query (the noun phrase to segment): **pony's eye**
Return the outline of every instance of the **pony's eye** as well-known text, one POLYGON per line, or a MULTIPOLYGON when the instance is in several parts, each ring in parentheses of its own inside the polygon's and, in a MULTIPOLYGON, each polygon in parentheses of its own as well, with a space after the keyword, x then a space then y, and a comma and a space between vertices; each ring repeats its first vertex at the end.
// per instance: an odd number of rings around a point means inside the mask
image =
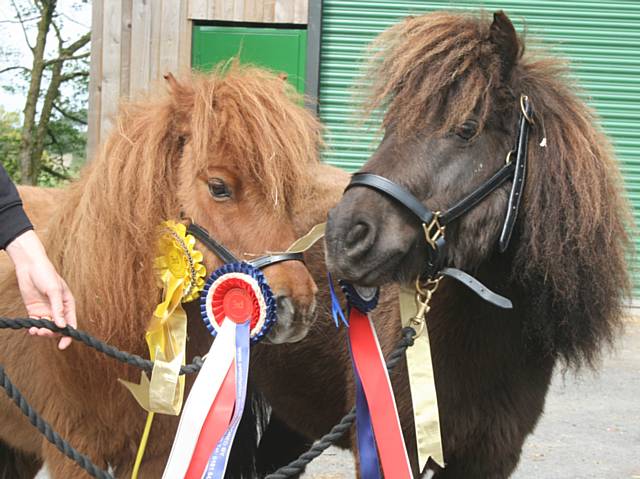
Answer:
POLYGON ((456 135, 465 140, 469 140, 475 136, 477 132, 478 127, 478 123, 473 120, 467 120, 460 126, 455 131, 456 135))
POLYGON ((231 198, 231 190, 223 180, 219 178, 212 178, 208 180, 208 185, 209 191, 214 200, 219 201, 223 201, 227 200, 231 198))

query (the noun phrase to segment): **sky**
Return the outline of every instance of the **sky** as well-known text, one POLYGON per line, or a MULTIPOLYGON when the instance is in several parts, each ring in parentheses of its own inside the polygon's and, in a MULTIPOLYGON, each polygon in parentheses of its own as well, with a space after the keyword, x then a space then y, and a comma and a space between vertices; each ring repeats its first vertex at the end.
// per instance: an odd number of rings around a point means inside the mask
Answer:
MULTIPOLYGON (((16 22, 12 0, 0 0, 0 40, 0 70, 15 65, 20 65, 31 68, 32 54, 28 47, 20 24, 16 22)), ((57 9, 61 16, 62 36, 66 39, 76 39, 90 29, 91 23, 91 7, 90 2, 85 3, 74 0, 59 0, 57 9)), ((7 111, 21 112, 24 106, 25 97, 23 93, 11 94, 0 87, 0 105, 7 111)), ((57 40, 51 31, 48 41, 45 57, 54 57, 57 47, 57 40)), ((11 71, 0 75, 0 85, 10 85, 19 72, 11 71)), ((33 45, 36 34, 36 20, 28 23, 29 27, 27 33, 33 45)), ((31 4, 30 0, 13 0, 17 5, 31 4)))

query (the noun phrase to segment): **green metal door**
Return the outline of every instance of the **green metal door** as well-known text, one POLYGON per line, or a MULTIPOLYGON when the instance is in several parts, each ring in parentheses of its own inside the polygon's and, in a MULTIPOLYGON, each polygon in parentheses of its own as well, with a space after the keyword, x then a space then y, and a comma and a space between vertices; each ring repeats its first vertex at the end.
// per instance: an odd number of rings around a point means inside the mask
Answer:
MULTIPOLYGON (((640 1, 572 0, 497 0, 493 1, 475 0, 456 1, 324 0, 320 72, 319 112, 322 120, 327 126, 330 150, 326 157, 326 161, 352 171, 358 168, 368 157, 377 144, 375 134, 377 123, 362 125, 355 109, 352 89, 366 55, 366 45, 378 34, 407 15, 423 13, 438 9, 463 10, 483 8, 490 12, 501 8, 510 16, 518 31, 522 31, 525 24, 529 36, 542 40, 554 51, 570 59, 573 74, 577 76, 585 92, 585 98, 600 114, 604 128, 613 140, 625 181, 627 194, 633 206, 636 224, 640 225, 640 111, 640 1)), ((638 252, 634 267, 634 297, 640 298, 640 239, 636 234, 635 243, 638 252)))
POLYGON ((241 62, 250 63, 273 70, 278 73, 283 72, 287 74, 288 80, 300 93, 304 93, 306 57, 307 33, 306 29, 290 28, 215 26, 196 25, 193 29, 192 58, 192 67, 203 70, 210 69, 219 62, 225 61, 232 57, 239 57, 241 62))

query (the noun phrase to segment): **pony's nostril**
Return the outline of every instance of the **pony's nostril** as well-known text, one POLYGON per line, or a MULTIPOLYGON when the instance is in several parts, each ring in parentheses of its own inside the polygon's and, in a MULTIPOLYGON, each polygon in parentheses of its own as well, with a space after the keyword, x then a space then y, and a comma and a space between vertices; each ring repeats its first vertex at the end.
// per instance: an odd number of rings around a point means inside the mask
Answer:
POLYGON ((375 238, 375 233, 373 227, 370 223, 363 221, 358 221, 347 234, 344 241, 345 250, 348 255, 352 256, 361 254, 370 248, 375 238))
POLYGON ((358 222, 355 226, 351 228, 345 239, 345 245, 350 248, 356 245, 364 239, 365 239, 369 232, 369 225, 363 222, 358 222))
POLYGON ((289 317, 294 315, 295 311, 294 305, 288 295, 276 295, 276 301, 277 311, 279 315, 285 314, 289 317))

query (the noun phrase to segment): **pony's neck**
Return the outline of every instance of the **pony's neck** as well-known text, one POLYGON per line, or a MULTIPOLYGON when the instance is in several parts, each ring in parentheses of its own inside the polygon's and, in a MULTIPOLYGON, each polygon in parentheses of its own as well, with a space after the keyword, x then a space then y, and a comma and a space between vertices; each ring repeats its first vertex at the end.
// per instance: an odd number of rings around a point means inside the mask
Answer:
POLYGON ((144 332, 160 294, 153 272, 156 239, 153 228, 137 228, 133 225, 127 225, 119 215, 118 205, 112 205, 87 184, 95 180, 92 175, 88 175, 68 190, 65 200, 52 219, 51 236, 47 239, 52 258, 68 283, 76 299, 79 327, 129 350, 142 350, 144 346, 144 332))

